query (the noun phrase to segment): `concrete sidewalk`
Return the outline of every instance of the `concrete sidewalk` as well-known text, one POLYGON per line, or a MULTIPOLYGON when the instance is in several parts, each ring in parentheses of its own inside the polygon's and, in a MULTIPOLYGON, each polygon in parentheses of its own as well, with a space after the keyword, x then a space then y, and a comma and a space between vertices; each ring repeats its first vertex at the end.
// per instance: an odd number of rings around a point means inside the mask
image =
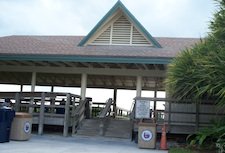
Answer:
POLYGON ((0 143, 0 152, 5 153, 167 153, 167 151, 154 150, 148 149, 139 149, 135 143, 125 139, 106 138, 100 137, 85 137, 79 136, 69 137, 65 137, 54 135, 46 135, 40 136, 36 135, 32 135, 32 138, 28 141, 11 141, 8 143, 0 143))

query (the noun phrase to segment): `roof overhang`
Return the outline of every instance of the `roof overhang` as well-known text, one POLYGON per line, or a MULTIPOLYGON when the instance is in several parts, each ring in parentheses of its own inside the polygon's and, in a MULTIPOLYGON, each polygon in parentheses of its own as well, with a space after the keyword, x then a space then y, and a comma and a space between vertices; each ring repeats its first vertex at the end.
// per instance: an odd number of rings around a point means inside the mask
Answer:
POLYGON ((24 61, 53 61, 72 62, 89 62, 108 63, 124 63, 151 64, 169 64, 172 59, 173 58, 154 57, 149 58, 143 57, 144 58, 140 57, 113 57, 97 56, 99 57, 93 56, 80 56, 62 55, 28 55, 14 54, 12 55, 0 55, 0 61, 7 61, 11 60, 24 61))

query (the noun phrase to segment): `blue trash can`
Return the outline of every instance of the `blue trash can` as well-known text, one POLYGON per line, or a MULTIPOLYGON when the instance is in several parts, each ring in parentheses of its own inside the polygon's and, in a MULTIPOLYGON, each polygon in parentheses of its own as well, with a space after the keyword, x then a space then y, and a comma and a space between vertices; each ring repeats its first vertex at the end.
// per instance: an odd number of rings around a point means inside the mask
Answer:
POLYGON ((0 109, 0 143, 7 142, 9 142, 10 133, 11 125, 12 121, 15 116, 15 111, 9 108, 5 107, 1 108, 0 109))

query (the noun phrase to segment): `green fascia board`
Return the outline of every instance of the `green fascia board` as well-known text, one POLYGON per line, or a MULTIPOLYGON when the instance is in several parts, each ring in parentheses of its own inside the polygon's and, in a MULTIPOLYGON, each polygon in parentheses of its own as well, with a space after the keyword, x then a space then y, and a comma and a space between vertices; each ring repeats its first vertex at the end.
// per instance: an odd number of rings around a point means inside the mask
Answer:
POLYGON ((90 56, 80 56, 58 55, 0 55, 0 61, 15 61, 13 60, 20 61, 47 61, 52 62, 56 61, 65 62, 88 62, 107 63, 127 63, 146 64, 169 64, 172 59, 173 58, 155 58, 157 57, 148 58, 142 57, 144 58, 138 57, 106 57, 100 56, 96 57, 90 56))
POLYGON ((97 30, 98 29, 100 28, 103 23, 107 21, 107 19, 111 16, 120 8, 122 9, 122 10, 127 16, 135 25, 145 36, 155 47, 161 48, 161 46, 151 35, 143 26, 132 14, 123 4, 120 0, 109 10, 109 11, 97 24, 89 33, 86 37, 84 37, 78 45, 79 46, 83 46, 94 34, 97 30))

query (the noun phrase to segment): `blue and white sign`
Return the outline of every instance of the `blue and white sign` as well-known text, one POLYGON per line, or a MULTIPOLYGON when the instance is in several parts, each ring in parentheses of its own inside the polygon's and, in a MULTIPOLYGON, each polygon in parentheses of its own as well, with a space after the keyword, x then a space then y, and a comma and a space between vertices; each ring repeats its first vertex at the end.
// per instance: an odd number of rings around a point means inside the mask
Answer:
POLYGON ((29 122, 25 122, 24 125, 24 127, 23 128, 25 133, 29 133, 31 129, 31 124, 29 122))
POLYGON ((144 130, 143 132, 142 130, 141 137, 144 141, 150 141, 153 137, 153 133, 149 130, 144 130))

